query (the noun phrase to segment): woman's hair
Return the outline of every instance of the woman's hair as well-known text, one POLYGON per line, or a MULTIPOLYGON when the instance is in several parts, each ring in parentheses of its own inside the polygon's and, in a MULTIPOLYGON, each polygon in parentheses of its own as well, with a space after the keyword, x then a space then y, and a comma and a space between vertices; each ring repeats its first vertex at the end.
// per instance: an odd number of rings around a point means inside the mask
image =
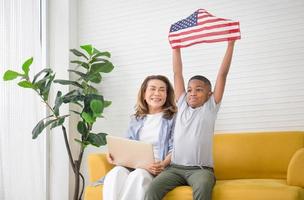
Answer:
POLYGON ((145 94, 148 84, 149 80, 158 80, 163 81, 166 85, 166 91, 167 95, 165 103, 163 106, 163 110, 164 114, 163 117, 170 120, 177 111, 177 108, 175 102, 174 90, 170 82, 167 77, 160 75, 152 75, 147 77, 146 77, 142 84, 138 93, 137 104, 136 102, 135 110, 135 114, 134 114, 136 118, 142 118, 146 116, 149 112, 148 104, 145 100, 145 94))

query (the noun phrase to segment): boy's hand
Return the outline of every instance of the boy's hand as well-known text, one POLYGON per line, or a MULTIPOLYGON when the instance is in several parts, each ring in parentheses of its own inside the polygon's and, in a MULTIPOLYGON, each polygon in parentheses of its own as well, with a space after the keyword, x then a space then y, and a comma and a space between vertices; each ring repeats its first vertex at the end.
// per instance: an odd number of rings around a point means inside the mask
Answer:
POLYGON ((228 45, 234 45, 236 40, 229 40, 228 43, 228 45))

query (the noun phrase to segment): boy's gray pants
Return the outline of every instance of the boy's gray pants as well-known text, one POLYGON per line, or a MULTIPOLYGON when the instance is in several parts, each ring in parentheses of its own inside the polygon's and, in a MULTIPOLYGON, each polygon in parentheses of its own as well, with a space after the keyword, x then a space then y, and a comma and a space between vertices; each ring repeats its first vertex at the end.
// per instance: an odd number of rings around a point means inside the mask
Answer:
POLYGON ((147 191, 145 196, 145 200, 160 200, 171 190, 178 186, 187 185, 191 186, 193 191, 193 200, 211 200, 212 190, 215 184, 215 177, 212 168, 204 167, 192 167, 172 164, 163 171, 163 172, 154 178, 147 191))

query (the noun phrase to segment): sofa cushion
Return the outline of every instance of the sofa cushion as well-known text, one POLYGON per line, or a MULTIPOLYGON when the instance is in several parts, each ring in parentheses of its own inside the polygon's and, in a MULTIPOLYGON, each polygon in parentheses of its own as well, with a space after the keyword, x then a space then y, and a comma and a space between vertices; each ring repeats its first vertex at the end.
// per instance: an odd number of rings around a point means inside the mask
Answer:
POLYGON ((215 174, 218 180, 236 179, 243 178, 247 179, 252 178, 271 178, 286 179, 288 164, 293 155, 296 151, 304 146, 304 136, 303 132, 265 132, 253 133, 231 134, 216 134, 214 140, 214 162, 215 174))
POLYGON ((114 166, 107 161, 106 154, 102 154, 96 153, 94 154, 90 154, 88 158, 88 163, 90 182, 92 183, 97 181, 101 178, 105 176, 107 172, 111 170, 114 166))
POLYGON ((103 185, 100 185, 96 186, 88 186, 85 188, 84 199, 87 200, 100 200, 104 199, 102 198, 103 192, 102 194, 103 189, 103 185))
POLYGON ((163 199, 164 200, 192 200, 192 190, 190 186, 180 186, 178 187, 177 187, 168 193, 167 194, 163 199))
POLYGON ((294 154, 289 164, 287 174, 287 183, 290 185, 299 186, 304 188, 304 148, 301 148, 294 154))
POLYGON ((245 200, 243 199, 250 200, 304 200, 304 189, 300 187, 287 185, 286 180, 272 179, 239 179, 237 180, 229 180, 217 181, 213 191, 213 200, 245 200))
MULTIPOLYGON (((213 190, 213 196, 212 200, 276 200, 304 200, 304 188, 296 186, 287 186, 286 180, 270 179, 240 179, 238 180, 224 180, 217 181, 215 186, 213 190)), ((191 187, 187 186, 181 186, 174 189, 167 194, 162 200, 192 200, 192 191, 191 187)), ((98 186, 90 186, 86 187, 85 195, 85 199, 96 199, 102 200, 102 185, 98 186)))

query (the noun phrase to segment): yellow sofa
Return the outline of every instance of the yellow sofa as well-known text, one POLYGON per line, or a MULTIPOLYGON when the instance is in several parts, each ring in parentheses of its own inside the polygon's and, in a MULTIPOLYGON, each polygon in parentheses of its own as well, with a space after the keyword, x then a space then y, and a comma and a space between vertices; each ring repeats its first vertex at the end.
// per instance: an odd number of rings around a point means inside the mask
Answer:
MULTIPOLYGON (((287 131, 283 132, 262 132, 215 134, 214 139, 214 168, 217 181, 213 191, 213 200, 304 200, 304 131, 287 131)), ((113 167, 106 161, 105 154, 90 154, 88 157, 88 165, 90 181, 93 183, 102 177, 113 167)), ((163 200, 192 200, 192 189, 188 186, 182 186, 174 189, 165 196, 163 200)), ((85 190, 85 200, 102 200, 102 185, 97 186, 87 186, 85 190)))

